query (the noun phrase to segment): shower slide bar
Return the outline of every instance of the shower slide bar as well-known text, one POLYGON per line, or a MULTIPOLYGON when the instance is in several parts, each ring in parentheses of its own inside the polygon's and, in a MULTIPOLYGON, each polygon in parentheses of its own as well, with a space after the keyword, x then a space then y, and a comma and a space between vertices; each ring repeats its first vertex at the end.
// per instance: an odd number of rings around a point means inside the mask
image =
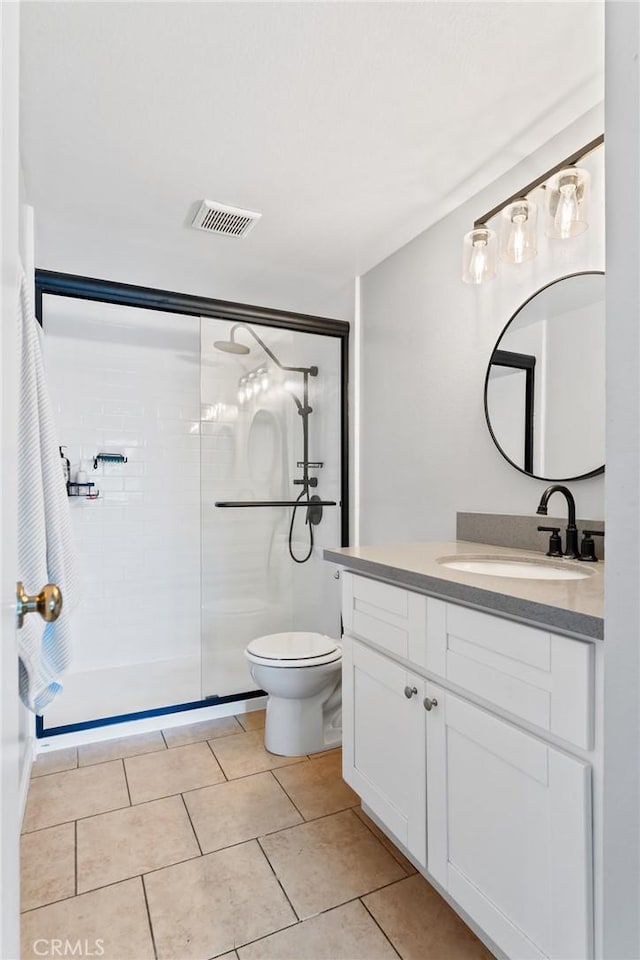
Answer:
MULTIPOLYGON (((248 507, 288 507, 292 506, 305 507, 309 505, 306 501, 298 500, 284 500, 280 501, 219 501, 214 503, 215 507, 225 508, 248 507)), ((320 500, 315 500, 311 505, 316 507, 323 506, 337 506, 337 501, 320 500)))

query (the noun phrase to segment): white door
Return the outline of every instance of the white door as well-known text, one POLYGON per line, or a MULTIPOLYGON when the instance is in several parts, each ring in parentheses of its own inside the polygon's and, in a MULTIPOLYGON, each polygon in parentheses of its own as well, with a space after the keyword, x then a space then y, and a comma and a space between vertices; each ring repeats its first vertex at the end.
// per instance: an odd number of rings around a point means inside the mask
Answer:
POLYGON ((590 767, 500 719, 428 682, 427 697, 438 700, 427 716, 428 871, 509 957, 577 959, 592 957, 591 792, 590 767))
POLYGON ((420 864, 426 865, 425 779, 424 680, 385 657, 346 635, 343 639, 343 776, 388 829, 412 854, 420 864))
POLYGON ((18 398, 16 376, 17 310, 19 227, 18 90, 18 45, 19 3, 1 3, 0 8, 0 116, 2 135, 2 151, 0 173, 0 261, 1 267, 0 334, 0 444, 2 460, 0 478, 0 956, 5 960, 19 958, 19 861, 18 856, 19 822, 18 788, 19 784, 19 711, 15 625, 15 605, 17 570, 16 489, 16 426, 18 398))

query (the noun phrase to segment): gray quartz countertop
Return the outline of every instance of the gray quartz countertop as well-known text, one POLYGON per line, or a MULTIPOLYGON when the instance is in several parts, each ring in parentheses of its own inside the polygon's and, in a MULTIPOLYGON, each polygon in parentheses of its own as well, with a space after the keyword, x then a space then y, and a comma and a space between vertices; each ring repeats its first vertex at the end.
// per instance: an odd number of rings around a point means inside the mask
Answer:
POLYGON ((526 557, 546 560, 543 554, 468 541, 447 541, 325 549, 324 558, 354 572, 446 600, 450 600, 538 627, 581 639, 601 640, 604 634, 604 563, 584 563, 562 560, 558 562, 579 564, 591 576, 580 580, 533 580, 464 572, 445 567, 437 559, 444 557, 526 557))

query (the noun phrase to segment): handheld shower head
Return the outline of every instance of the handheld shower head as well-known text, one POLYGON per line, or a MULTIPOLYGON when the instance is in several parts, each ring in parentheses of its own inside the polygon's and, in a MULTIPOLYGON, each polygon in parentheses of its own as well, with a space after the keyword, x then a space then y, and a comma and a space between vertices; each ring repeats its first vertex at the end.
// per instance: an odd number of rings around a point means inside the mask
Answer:
POLYGON ((220 351, 227 353, 239 355, 245 355, 250 353, 250 348, 247 346, 233 340, 227 340, 223 341, 214 341, 214 348, 220 351))

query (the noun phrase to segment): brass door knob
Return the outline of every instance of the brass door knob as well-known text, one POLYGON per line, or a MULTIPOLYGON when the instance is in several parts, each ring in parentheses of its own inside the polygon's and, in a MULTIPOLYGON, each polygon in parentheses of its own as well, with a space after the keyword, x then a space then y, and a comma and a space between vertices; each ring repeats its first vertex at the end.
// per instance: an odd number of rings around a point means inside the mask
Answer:
POLYGON ((62 593, 56 584, 46 584, 37 596, 30 596, 26 594, 22 582, 18 581, 16 587, 16 595, 17 603, 16 607, 18 628, 23 627, 24 617, 27 613, 37 612, 47 622, 53 622, 57 620, 62 609, 63 603, 62 593))

